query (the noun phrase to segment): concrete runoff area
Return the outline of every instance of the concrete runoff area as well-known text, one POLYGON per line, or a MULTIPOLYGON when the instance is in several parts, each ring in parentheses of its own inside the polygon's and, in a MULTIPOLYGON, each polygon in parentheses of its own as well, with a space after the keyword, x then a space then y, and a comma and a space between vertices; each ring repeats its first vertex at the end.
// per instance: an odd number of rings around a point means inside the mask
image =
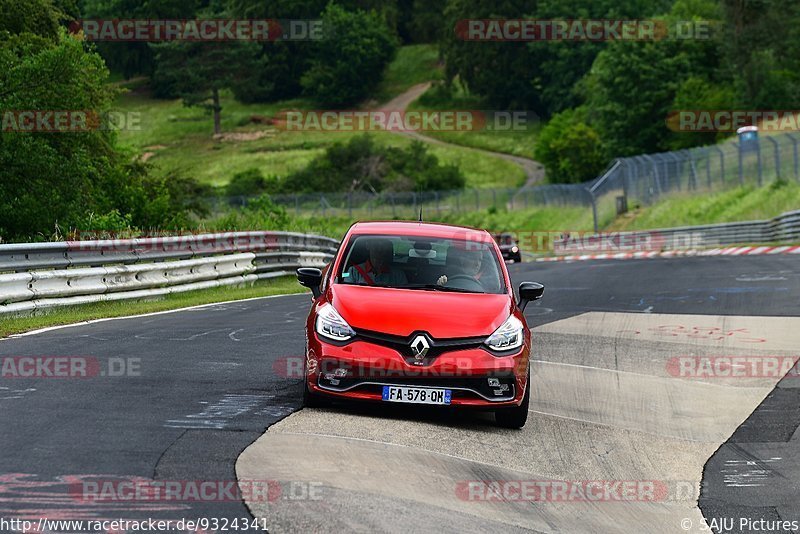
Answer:
POLYGON ((589 312, 534 328, 531 409, 527 425, 519 432, 492 427, 491 415, 401 406, 365 405, 301 410, 274 425, 239 457, 236 466, 238 479, 300 481, 317 486, 317 495, 245 501, 253 516, 265 518, 271 532, 322 531, 418 531, 495 530, 552 532, 640 531, 647 532, 700 532, 708 528, 697 505, 704 464, 771 392, 781 376, 747 368, 749 360, 774 356, 795 362, 800 336, 795 317, 765 317, 589 312), (738 370, 694 366, 723 357, 738 370), (524 495, 519 490, 522 482, 542 490, 524 495))

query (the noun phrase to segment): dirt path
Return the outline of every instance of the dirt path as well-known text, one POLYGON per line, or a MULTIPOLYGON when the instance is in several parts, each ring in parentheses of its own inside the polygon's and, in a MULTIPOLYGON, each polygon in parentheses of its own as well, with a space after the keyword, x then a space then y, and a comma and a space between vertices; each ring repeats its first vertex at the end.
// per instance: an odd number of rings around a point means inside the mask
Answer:
MULTIPOLYGON (((464 148, 511 162, 521 167, 526 177, 526 181, 521 190, 531 186, 543 180, 545 173, 543 165, 536 161, 531 159, 504 153, 497 152, 450 143, 416 132, 393 132, 425 142, 438 145, 464 148)), ((411 103, 418 98, 430 87, 430 82, 415 85, 377 109, 381 111, 399 110, 404 112, 411 103)))

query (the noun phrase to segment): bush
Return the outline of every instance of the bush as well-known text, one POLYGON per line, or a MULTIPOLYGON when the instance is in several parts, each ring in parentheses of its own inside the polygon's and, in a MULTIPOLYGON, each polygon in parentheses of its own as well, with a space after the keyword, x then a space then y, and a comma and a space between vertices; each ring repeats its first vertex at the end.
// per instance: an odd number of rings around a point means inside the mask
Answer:
POLYGON ((245 171, 235 174, 231 180, 227 185, 225 189, 225 195, 231 197, 254 196, 259 195, 267 190, 267 182, 261 171, 256 168, 252 168, 245 171))
POLYGON ((284 208, 275 204, 267 193, 249 201, 244 208, 230 212, 210 224, 211 228, 215 231, 271 230, 286 230, 290 228, 292 223, 290 218, 284 208))
POLYGON ((599 172, 604 168, 606 161, 604 156, 600 137, 594 129, 584 122, 582 110, 567 110, 553 116, 551 120, 542 130, 535 149, 535 157, 545 166, 548 180, 553 183, 579 183, 596 178, 599 172))
POLYGON ((466 181, 459 168, 453 165, 440 165, 437 157, 429 153, 426 144, 416 141, 406 148, 378 146, 370 135, 354 136, 348 143, 336 143, 328 148, 325 153, 314 160, 304 169, 293 174, 278 183, 279 191, 289 193, 369 191, 420 191, 464 188, 466 181))

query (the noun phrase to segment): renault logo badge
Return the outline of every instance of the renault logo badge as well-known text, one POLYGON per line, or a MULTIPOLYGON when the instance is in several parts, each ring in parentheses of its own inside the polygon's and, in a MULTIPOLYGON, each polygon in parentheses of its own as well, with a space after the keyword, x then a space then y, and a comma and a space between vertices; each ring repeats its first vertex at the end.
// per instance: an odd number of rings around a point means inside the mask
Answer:
POLYGON ((422 335, 418 335, 412 340, 411 345, 411 349, 414 356, 415 362, 422 362, 429 351, 430 345, 426 337, 422 335))

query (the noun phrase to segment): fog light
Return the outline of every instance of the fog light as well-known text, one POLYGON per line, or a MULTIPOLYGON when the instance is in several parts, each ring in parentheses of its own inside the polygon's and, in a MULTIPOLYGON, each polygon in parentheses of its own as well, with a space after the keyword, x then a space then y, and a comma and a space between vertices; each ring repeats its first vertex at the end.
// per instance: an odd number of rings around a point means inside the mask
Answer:
POLYGON ((500 379, 496 378, 487 378, 488 387, 493 388, 492 391, 495 396, 502 396, 508 392, 510 388, 509 384, 500 382, 500 379))
POLYGON ((345 368, 336 368, 332 372, 324 373, 323 377, 325 381, 329 382, 329 384, 335 386, 339 385, 340 381, 339 379, 346 377, 348 374, 348 370, 345 368))
POLYGON ((348 372, 346 368, 337 368, 331 373, 325 373, 325 380, 332 380, 338 378, 343 378, 347 376, 348 372))

